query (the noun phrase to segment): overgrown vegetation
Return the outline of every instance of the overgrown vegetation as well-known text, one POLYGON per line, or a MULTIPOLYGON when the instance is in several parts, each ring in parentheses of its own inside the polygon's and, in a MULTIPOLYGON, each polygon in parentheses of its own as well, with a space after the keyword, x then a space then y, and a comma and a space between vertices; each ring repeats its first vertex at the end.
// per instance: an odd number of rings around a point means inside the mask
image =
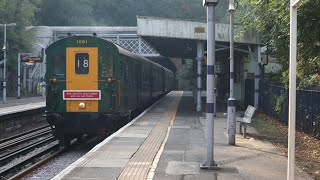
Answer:
POLYGON ((275 106, 274 105, 274 110, 278 113, 282 112, 282 109, 284 104, 285 96, 284 94, 280 94, 279 96, 274 96, 273 98, 275 106))
MULTIPOLYGON (((320 141, 314 138, 309 135, 302 132, 296 132, 296 161, 297 165, 312 176, 316 180, 320 180, 320 141)), ((256 138, 263 139, 267 139, 280 149, 283 155, 287 156, 288 131, 288 127, 278 122, 278 121, 260 113, 256 114, 253 119, 252 124, 260 134, 256 138)))

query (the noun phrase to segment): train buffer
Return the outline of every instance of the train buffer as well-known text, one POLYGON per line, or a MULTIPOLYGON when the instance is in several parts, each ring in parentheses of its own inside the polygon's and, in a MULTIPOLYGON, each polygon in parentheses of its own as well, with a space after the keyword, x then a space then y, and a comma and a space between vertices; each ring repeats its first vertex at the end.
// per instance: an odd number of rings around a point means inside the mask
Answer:
MULTIPOLYGON (((58 174, 52 179, 133 179, 142 180, 183 179, 228 179, 232 180, 237 179, 286 179, 287 158, 278 151, 272 143, 252 138, 244 138, 240 135, 236 133, 236 142, 237 146, 228 145, 226 129, 227 121, 227 116, 220 111, 214 119, 214 159, 220 167, 220 170, 201 170, 200 165, 206 158, 206 117, 201 113, 197 113, 193 103, 192 92, 184 92, 172 91, 154 105, 147 111, 135 119, 92 149, 92 150, 58 174)), ((310 179, 308 175, 296 168, 295 179, 310 179)), ((227 110, 227 107, 218 108, 227 110)), ((217 106, 226 106, 221 104, 217 106)))

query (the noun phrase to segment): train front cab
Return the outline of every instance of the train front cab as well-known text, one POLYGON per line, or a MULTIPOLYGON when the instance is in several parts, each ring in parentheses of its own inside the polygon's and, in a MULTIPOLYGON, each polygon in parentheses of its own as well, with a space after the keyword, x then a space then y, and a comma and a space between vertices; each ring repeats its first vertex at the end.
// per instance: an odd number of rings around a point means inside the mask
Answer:
MULTIPOLYGON (((47 54, 48 62, 47 66, 53 68, 47 70, 47 77, 48 81, 47 92, 47 120, 50 124, 55 126, 55 134, 62 143, 68 143, 70 139, 85 134, 109 134, 114 128, 114 115, 119 114, 120 96, 120 79, 116 79, 117 72, 114 71, 113 67, 116 66, 114 59, 117 58, 115 53, 105 46, 103 47, 60 47, 60 51, 53 48, 51 52, 50 47, 47 54), (57 73, 54 69, 58 66, 64 66, 64 72, 57 73)), ((77 41, 77 38, 68 40, 71 41, 77 41)))

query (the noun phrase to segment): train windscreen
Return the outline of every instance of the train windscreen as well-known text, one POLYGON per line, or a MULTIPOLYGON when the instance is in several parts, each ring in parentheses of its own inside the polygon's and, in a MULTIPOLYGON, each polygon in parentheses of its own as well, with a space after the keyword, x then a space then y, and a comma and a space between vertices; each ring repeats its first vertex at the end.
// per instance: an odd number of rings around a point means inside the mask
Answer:
POLYGON ((52 63, 53 61, 52 69, 52 73, 57 76, 65 76, 66 70, 66 63, 65 58, 66 60, 65 56, 61 56, 57 55, 58 56, 53 56, 52 63))

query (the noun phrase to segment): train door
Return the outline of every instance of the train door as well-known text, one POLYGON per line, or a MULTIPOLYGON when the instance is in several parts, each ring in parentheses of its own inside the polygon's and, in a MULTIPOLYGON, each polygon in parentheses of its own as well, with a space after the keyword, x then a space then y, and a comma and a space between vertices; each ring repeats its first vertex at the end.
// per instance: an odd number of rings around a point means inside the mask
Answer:
MULTIPOLYGON (((105 83, 100 83, 100 88, 98 88, 102 90, 103 101, 101 101, 99 105, 101 106, 100 111, 101 112, 108 110, 112 111, 116 111, 118 110, 117 103, 118 97, 120 97, 118 93, 119 86, 118 85, 118 81, 108 81, 105 83)), ((99 79, 103 79, 106 80, 110 78, 115 79, 119 76, 115 74, 118 72, 116 70, 115 72, 116 61, 114 61, 115 57, 115 56, 112 51, 108 52, 108 51, 105 52, 100 54, 99 57, 99 69, 100 67, 99 74, 99 79)))
POLYGON ((129 86, 128 93, 128 100, 129 110, 134 110, 136 108, 137 102, 137 84, 135 78, 136 78, 135 75, 136 71, 135 68, 135 64, 131 61, 127 61, 128 65, 128 88, 129 86))
POLYGON ((123 57, 121 57, 120 60, 120 70, 121 78, 120 83, 121 81, 120 87, 121 85, 119 96, 121 98, 120 101, 120 111, 123 112, 125 111, 127 107, 126 104, 127 104, 126 99, 128 99, 124 97, 126 97, 126 91, 125 87, 126 83, 126 77, 127 71, 125 70, 126 64, 124 61, 123 57))
POLYGON ((82 48, 79 47, 75 48, 66 48, 66 90, 63 91, 63 99, 66 100, 66 112, 98 112, 98 101, 101 97, 101 93, 98 89, 98 48, 82 48))

